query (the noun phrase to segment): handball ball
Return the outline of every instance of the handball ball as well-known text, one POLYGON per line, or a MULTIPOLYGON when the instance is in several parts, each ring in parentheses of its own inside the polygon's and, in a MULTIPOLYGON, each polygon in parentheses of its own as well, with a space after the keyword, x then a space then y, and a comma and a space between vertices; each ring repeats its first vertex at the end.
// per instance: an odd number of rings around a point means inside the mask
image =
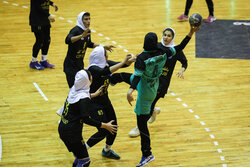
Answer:
POLYGON ((193 14, 189 17, 190 26, 191 25, 197 27, 199 27, 201 25, 202 21, 202 16, 200 14, 196 13, 195 13, 193 14))

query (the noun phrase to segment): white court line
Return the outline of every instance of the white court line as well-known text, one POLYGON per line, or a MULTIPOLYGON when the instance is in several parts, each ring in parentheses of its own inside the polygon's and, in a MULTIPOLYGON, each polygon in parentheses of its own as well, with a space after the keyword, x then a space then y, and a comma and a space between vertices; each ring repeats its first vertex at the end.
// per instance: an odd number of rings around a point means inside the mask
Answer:
POLYGON ((222 167, 227 167, 227 164, 222 164, 222 167))
POLYGON ((8 4, 10 2, 4 1, 2 2, 8 4))
POLYGON ((183 101, 179 98, 176 98, 177 101, 183 101))
POLYGON ((59 19, 64 20, 66 18, 60 17, 59 18, 59 19))
POLYGON ((2 151, 2 144, 1 135, 0 137, 0 161, 1 163, 2 151))
POLYGON ((214 145, 219 145, 217 141, 214 141, 214 145))
POLYGON ((121 44, 120 46, 119 44, 118 47, 122 48, 121 44))
POLYGON ((189 112, 194 113, 194 111, 192 109, 188 109, 189 112))
POLYGON ((46 101, 48 101, 48 99, 39 87, 34 81, 33 83, 34 85, 37 89, 41 95, 45 100, 46 101))
POLYGON ((202 125, 206 125, 204 121, 200 121, 201 126, 202 125))
POLYGON ((117 44, 117 42, 116 41, 112 41, 113 44, 117 44))
POLYGON ((28 8, 28 6, 21 6, 24 8, 28 8))
POLYGON ((128 52, 128 50, 126 49, 124 49, 124 52, 128 52))
POLYGON ((210 129, 209 128, 205 128, 206 131, 209 132, 210 132, 210 129))
POLYGON ((220 158, 223 162, 225 159, 225 157, 224 156, 220 156, 220 158))
POLYGON ((218 153, 222 153, 222 149, 217 149, 218 153))
POLYGON ((103 36, 103 34, 99 33, 98 34, 99 36, 103 36))
POLYGON ((198 115, 194 115, 194 116, 196 119, 200 119, 200 118, 198 115))
POLYGON ((211 134, 209 136, 213 139, 215 139, 215 136, 211 134))
POLYGON ((16 6, 20 6, 18 4, 14 3, 11 5, 16 6))
POLYGON ((72 23, 74 22, 70 20, 66 20, 68 21, 67 22, 72 23))
POLYGON ((176 94, 172 92, 170 93, 172 96, 176 96, 176 94))
POLYGON ((188 105, 184 103, 181 104, 185 107, 188 107, 188 105))
POLYGON ((110 40, 110 38, 109 37, 105 37, 105 39, 110 40))

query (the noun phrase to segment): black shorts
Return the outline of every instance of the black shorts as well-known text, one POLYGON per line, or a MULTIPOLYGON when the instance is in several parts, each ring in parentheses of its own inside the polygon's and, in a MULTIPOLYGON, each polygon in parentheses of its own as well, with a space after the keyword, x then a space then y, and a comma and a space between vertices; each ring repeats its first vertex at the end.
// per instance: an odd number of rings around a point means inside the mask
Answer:
POLYGON ((112 120, 114 120, 113 124, 117 124, 117 120, 115 112, 113 107, 111 103, 109 103, 106 105, 101 105, 96 103, 92 103, 91 106, 90 112, 90 116, 91 118, 96 120, 102 122, 106 123, 112 120))
POLYGON ((46 31, 50 30, 51 26, 52 25, 48 25, 44 26, 31 26, 31 31, 33 32, 46 31))

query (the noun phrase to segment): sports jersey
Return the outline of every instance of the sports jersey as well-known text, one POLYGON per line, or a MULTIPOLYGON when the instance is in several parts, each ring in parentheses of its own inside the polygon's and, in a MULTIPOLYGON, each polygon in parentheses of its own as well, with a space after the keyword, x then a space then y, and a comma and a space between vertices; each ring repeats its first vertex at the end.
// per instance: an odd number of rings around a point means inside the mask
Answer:
POLYGON ((63 110, 61 121, 59 125, 59 132, 60 136, 64 141, 72 143, 83 140, 82 139, 82 133, 83 123, 85 123, 92 126, 101 127, 101 122, 93 120, 94 119, 89 118, 90 100, 89 98, 83 98, 85 99, 81 99, 77 102, 72 104, 70 104, 67 99, 64 106, 64 112, 63 110))
POLYGON ((45 26, 50 25, 50 22, 48 18, 50 14, 49 13, 49 5, 53 5, 53 2, 49 0, 31 0, 30 3, 30 10, 29 21, 29 25, 34 26, 45 26))
POLYGON ((174 55, 182 50, 187 44, 191 38, 188 36, 185 37, 181 43, 181 44, 174 47, 166 48, 159 48, 157 45, 157 37, 155 33, 148 33, 145 37, 144 43, 144 47, 145 51, 138 55, 135 65, 135 71, 132 80, 131 89, 137 89, 138 93, 136 105, 135 110, 136 115, 145 114, 149 114, 150 112, 151 105, 156 95, 159 84, 159 78, 161 74, 163 66, 165 65, 167 59, 174 56, 174 55))
MULTIPOLYGON (((83 61, 87 48, 93 48, 94 44, 91 40, 91 35, 88 36, 77 41, 73 43, 71 41, 71 37, 83 34, 84 30, 79 27, 80 26, 75 26, 69 33, 66 38, 65 41, 66 44, 68 44, 68 48, 67 55, 64 61, 64 72, 67 73, 75 75, 78 71, 84 68, 84 63, 83 61)), ((91 33, 90 31, 89 33, 91 33)))
MULTIPOLYGON (((170 56, 166 62, 162 70, 164 70, 163 71, 159 79, 159 85, 158 92, 162 98, 163 97, 164 97, 167 92, 168 88, 170 84, 171 78, 176 64, 177 60, 181 62, 183 68, 187 69, 187 61, 186 57, 183 52, 184 51, 180 51, 174 56, 170 56)), ((166 48, 160 43, 158 43, 158 47, 162 49, 166 48)))

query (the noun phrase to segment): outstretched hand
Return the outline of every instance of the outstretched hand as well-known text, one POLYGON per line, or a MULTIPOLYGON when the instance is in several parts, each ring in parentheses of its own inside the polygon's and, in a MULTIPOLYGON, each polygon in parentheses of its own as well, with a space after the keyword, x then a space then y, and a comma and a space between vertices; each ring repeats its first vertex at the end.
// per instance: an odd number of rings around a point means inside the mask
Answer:
POLYGON ((181 69, 176 75, 180 78, 184 79, 184 74, 183 74, 185 70, 185 68, 181 68, 181 69))
POLYGON ((138 53, 135 57, 133 54, 127 54, 132 56, 130 57, 132 58, 128 59, 128 62, 127 60, 126 65, 130 66, 134 61, 135 63, 138 53))
POLYGON ((50 22, 55 22, 55 19, 53 15, 49 15, 48 19, 49 19, 50 22))
POLYGON ((190 23, 190 31, 188 35, 190 38, 191 38, 194 33, 200 30, 200 27, 198 27, 192 26, 190 23))
POLYGON ((107 50, 111 52, 113 51, 112 48, 117 48, 115 46, 111 45, 106 45, 104 46, 105 50, 107 50))
POLYGON ((55 7, 55 11, 58 11, 58 7, 54 2, 53 5, 54 9, 55 7))
POLYGON ((105 86, 106 85, 102 85, 95 93, 91 93, 91 98, 93 98, 99 96, 102 92, 105 86))
POLYGON ((191 26, 190 24, 191 30, 192 32, 196 32, 200 30, 200 27, 191 26))
POLYGON ((88 28, 83 32, 82 37, 83 38, 84 38, 90 35, 90 29, 88 28))

